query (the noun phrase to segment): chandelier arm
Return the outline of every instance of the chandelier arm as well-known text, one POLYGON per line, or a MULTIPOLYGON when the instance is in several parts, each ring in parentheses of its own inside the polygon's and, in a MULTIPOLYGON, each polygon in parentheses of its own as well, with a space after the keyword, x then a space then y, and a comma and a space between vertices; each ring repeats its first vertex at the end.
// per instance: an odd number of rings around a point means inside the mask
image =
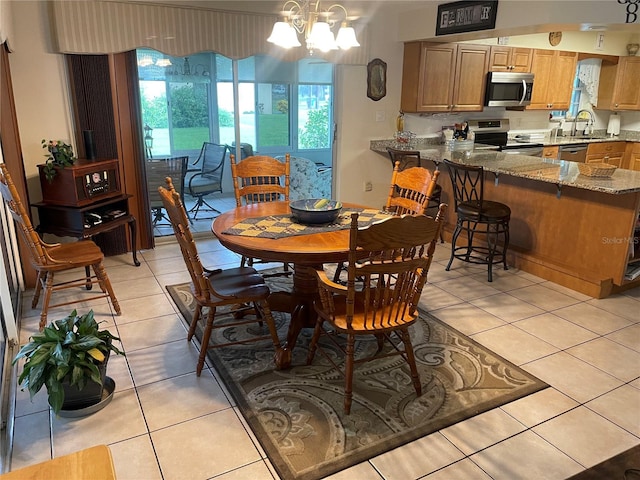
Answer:
POLYGON ((284 4, 282 8, 282 12, 287 12, 288 12, 289 16, 297 9, 298 12, 302 12, 303 8, 302 7, 297 1, 293 0, 287 0, 284 4), (287 11, 286 8, 290 4, 294 6, 292 7, 287 11))

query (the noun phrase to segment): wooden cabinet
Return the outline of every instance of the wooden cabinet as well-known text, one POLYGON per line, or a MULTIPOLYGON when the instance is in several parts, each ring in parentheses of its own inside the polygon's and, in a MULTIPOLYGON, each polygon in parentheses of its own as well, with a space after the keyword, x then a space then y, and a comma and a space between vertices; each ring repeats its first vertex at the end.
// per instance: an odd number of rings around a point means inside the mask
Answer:
POLYGON ((573 84, 576 71, 578 52, 572 52, 552 50, 534 49, 531 70, 535 76, 531 104, 525 108, 529 110, 568 110, 570 105, 573 84))
POLYGON ((73 206, 81 206, 88 205, 98 200, 121 195, 121 190, 118 163, 118 159, 92 161, 84 159, 77 159, 73 165, 63 168, 54 166, 56 174, 51 182, 45 179, 44 164, 38 165, 43 202, 50 204, 73 206))
POLYGON ((405 112, 437 112, 482 111, 483 107, 490 47, 483 45, 461 44, 434 44, 423 42, 411 42, 405 44, 402 83, 401 110, 405 112))
POLYGON ((532 63, 532 49, 516 47, 496 46, 491 46, 490 50, 489 71, 494 72, 530 72, 532 63))
POLYGON ((625 154, 625 164, 627 168, 631 170, 640 171, 640 142, 627 142, 625 154))
POLYGON ((640 90, 638 87, 638 80, 640 77, 640 57, 632 56, 620 57, 617 64, 603 61, 600 76, 598 94, 598 103, 596 108, 610 110, 640 110, 640 90))
POLYGON ((553 146, 547 146, 543 148, 543 152, 542 154, 543 158, 552 159, 558 159, 559 153, 559 147, 560 146, 557 145, 553 146))
POLYGON ((585 163, 605 163, 614 165, 620 168, 625 168, 623 160, 625 155, 626 143, 624 142, 604 142, 600 143, 589 143, 585 163))

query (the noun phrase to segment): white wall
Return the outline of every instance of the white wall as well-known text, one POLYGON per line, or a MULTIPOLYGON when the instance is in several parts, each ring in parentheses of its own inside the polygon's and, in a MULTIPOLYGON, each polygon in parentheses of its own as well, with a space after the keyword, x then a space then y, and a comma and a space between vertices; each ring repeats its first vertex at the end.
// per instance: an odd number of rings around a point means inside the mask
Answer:
POLYGON ((41 201, 41 195, 38 174, 36 165, 43 163, 45 156, 41 143, 42 139, 62 140, 71 143, 73 139, 72 130, 71 106, 68 88, 68 79, 63 55, 53 53, 46 2, 26 0, 12 3, 13 38, 9 40, 12 51, 9 57, 18 124, 26 175, 28 179, 30 202, 41 201))
POLYGON ((336 103, 338 126, 337 157, 338 161, 336 170, 337 188, 334 193, 338 199, 370 206, 383 206, 386 200, 392 170, 390 159, 369 151, 369 139, 388 138, 395 132, 395 119, 399 112, 403 48, 403 43, 387 40, 396 36, 395 23, 388 21, 394 10, 387 7, 378 11, 367 26, 370 30, 371 46, 371 59, 379 58, 387 63, 387 95, 379 101, 373 101, 366 96, 367 84, 367 71, 365 66, 343 66, 338 68, 338 83, 335 89, 339 96, 336 103), (364 182, 371 182, 374 188, 369 192, 364 191, 364 182))
MULTIPOLYGON (((584 26, 605 26, 612 31, 634 31, 637 35, 640 22, 637 16, 628 18, 626 12, 627 4, 612 0, 500 0, 498 5, 494 36, 522 35, 554 31, 578 31, 584 26), (635 22, 630 24, 626 23, 628 19, 635 22)), ((428 2, 417 2, 415 8, 408 8, 403 14, 401 21, 403 26, 399 34, 399 40, 406 41, 436 38, 435 34, 438 3, 446 2, 426 1, 428 2)), ((453 41, 487 38, 484 31, 445 36, 453 41)), ((622 55, 627 53, 623 50, 616 55, 622 55)), ((441 36, 439 42, 445 38, 441 36)))

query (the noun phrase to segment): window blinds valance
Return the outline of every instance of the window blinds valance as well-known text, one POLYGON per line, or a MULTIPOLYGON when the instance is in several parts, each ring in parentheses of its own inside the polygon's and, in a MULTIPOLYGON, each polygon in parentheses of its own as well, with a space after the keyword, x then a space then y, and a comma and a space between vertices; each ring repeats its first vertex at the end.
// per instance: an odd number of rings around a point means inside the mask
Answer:
MULTIPOLYGON (((204 51, 213 51, 235 60, 259 54, 267 54, 283 60, 294 61, 309 55, 305 47, 285 50, 265 42, 278 16, 238 12, 217 11, 193 7, 146 4, 105 0, 89 1, 84 0, 78 1, 51 2, 54 24, 53 33, 58 52, 76 54, 103 54, 118 53, 142 47, 151 48, 173 56, 183 56, 204 51)), ((358 32, 361 47, 343 51, 325 53, 318 52, 313 55, 335 63, 366 65, 368 58, 367 42, 363 32, 358 32)))

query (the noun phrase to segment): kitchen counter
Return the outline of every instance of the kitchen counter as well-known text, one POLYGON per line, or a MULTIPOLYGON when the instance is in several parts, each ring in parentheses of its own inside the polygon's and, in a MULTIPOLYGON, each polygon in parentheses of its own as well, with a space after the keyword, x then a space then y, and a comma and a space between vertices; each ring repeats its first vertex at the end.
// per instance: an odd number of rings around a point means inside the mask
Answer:
MULTIPOLYGON (((570 187, 601 192, 609 194, 623 194, 640 192, 640 172, 622 169, 617 169, 610 178, 588 177, 579 173, 577 162, 548 159, 493 151, 482 148, 471 151, 451 151, 443 145, 430 144, 417 144, 416 149, 420 152, 421 158, 433 161, 437 164, 445 159, 468 165, 477 165, 499 177, 503 174, 554 184, 559 188, 570 187)), ((371 141, 372 150, 388 158, 385 141, 371 141)))
MULTIPOLYGON (((484 198, 508 204, 511 210, 510 239, 507 262, 511 266, 596 298, 603 298, 626 289, 640 285, 640 277, 627 281, 625 274, 630 264, 630 246, 636 247, 637 237, 636 225, 640 209, 640 172, 619 169, 609 178, 587 177, 579 173, 578 163, 491 151, 480 148, 467 152, 449 150, 434 139, 417 139, 415 148, 423 158, 440 164, 445 158, 459 163, 483 166, 487 173, 484 180, 484 198)), ((450 241, 455 226, 456 216, 453 207, 453 191, 445 168, 439 182, 442 189, 441 201, 451 206, 445 218, 444 237, 450 241)), ((387 158, 386 146, 398 147, 393 140, 371 141, 371 149, 387 158)), ((460 267, 454 262, 452 269, 460 267)))

